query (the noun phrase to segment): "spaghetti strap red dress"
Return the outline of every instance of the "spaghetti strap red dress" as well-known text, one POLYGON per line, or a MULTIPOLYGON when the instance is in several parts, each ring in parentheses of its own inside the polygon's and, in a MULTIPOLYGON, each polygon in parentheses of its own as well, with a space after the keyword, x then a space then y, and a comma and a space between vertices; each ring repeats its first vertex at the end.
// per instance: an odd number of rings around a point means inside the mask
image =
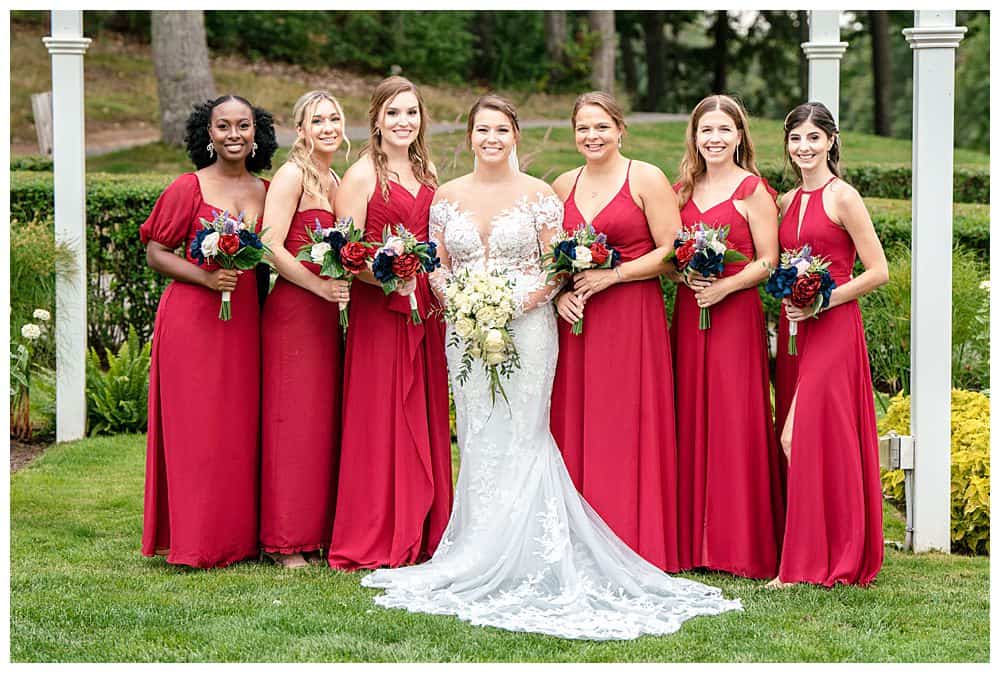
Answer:
MULTIPOLYGON (((772 578, 776 574, 783 522, 783 509, 777 441, 772 428, 766 328, 761 300, 756 287, 735 291, 711 308, 711 328, 699 330, 699 309, 692 290, 684 285, 678 285, 671 330, 674 364, 678 446, 680 531, 682 560, 684 567, 702 567, 754 578, 772 578)), ((775 193, 762 177, 750 175, 743 180, 731 197, 702 211, 692 198, 681 209, 682 226, 690 227, 699 221, 711 226, 730 225, 728 244, 753 261, 756 252, 748 222, 733 204, 750 196, 762 182, 771 194, 775 193)), ((738 274, 748 262, 727 263, 722 277, 738 274)))
MULTIPOLYGON (((395 292, 385 296, 379 287, 358 281, 352 284, 344 373, 343 425, 336 509, 328 558, 330 566, 348 570, 412 564, 428 559, 437 547, 450 515, 452 499, 451 450, 447 369, 445 354, 445 328, 440 309, 424 274, 418 276, 416 293, 422 324, 412 324, 408 299, 395 292)), ((367 205, 365 240, 380 242, 384 225, 402 224, 420 240, 428 240, 428 219, 433 190, 423 185, 415 196, 395 181, 389 181, 388 201, 377 188, 367 205)))
MULTIPOLYGON (((200 286, 175 280, 167 286, 159 302, 152 341, 149 389, 147 450, 142 553, 148 557, 168 548, 166 562, 204 568, 224 566, 257 555, 260 369, 260 311, 254 272, 242 273, 231 296, 232 319, 226 322, 218 318, 221 294, 200 286)), ((190 173, 178 177, 162 194, 140 230, 141 242, 156 241, 172 249, 184 243, 186 259, 193 264, 189 244, 201 227, 200 218, 213 219, 213 211, 221 210, 204 201, 196 174, 190 173)), ((211 271, 217 267, 210 263, 203 267, 211 271)))
MULTIPOLYGON (((794 398, 795 408, 787 482, 787 512, 779 575, 782 582, 805 582, 831 586, 837 583, 867 585, 877 576, 883 560, 882 501, 879 473, 877 434, 870 368, 860 308, 856 300, 822 311, 817 318, 798 322, 797 356, 787 355, 788 323, 782 310, 779 332, 776 374, 776 424, 779 437, 794 398)), ((822 204, 824 187, 813 191, 797 190, 782 219, 779 232, 782 249, 797 249, 808 242, 815 254, 827 256, 831 262, 829 272, 839 286, 850 280, 857 251, 849 234, 829 218, 822 204), (803 195, 809 196, 799 225, 803 195)))
MULTIPOLYGON (((327 546, 333 520, 340 438, 342 359, 341 331, 338 320, 339 306, 279 276, 264 306, 262 325, 263 370, 261 435, 262 441, 260 541, 263 551, 284 554, 319 550, 327 546)), ((311 241, 305 228, 333 226, 333 214, 320 208, 295 212, 283 245, 293 256, 311 241)), ((320 267, 311 262, 298 262, 317 275, 320 267)))
MULTIPOLYGON (((583 334, 573 335, 567 322, 559 320, 559 355, 553 388, 550 426, 575 486, 609 526, 628 545, 649 562, 666 571, 679 571, 678 542, 676 450, 673 380, 668 327, 659 281, 655 278, 615 285, 591 297, 586 304, 583 334)), ((621 253, 622 263, 634 259, 655 249, 645 215, 633 199, 629 186, 630 163, 623 186, 590 223, 621 253)), ((564 228, 571 233, 584 220, 575 202, 575 183, 564 205, 564 228)))

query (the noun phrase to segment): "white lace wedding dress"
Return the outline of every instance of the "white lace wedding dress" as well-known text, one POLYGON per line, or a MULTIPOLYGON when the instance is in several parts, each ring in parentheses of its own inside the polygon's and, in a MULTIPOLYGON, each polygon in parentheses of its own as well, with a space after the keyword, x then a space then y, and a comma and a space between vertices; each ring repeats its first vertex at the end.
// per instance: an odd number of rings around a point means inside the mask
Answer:
POLYGON ((433 281, 439 290, 450 272, 465 268, 499 270, 515 281, 523 312, 511 325, 522 365, 504 384, 510 407, 498 396, 495 408, 491 405, 488 379, 478 362, 464 385, 455 379, 462 352, 452 346, 447 353, 456 408, 461 464, 451 519, 433 559, 419 566, 377 570, 363 579, 362 585, 386 589, 374 599, 379 605, 435 614, 451 614, 475 624, 577 639, 609 640, 675 632, 688 618, 742 609, 738 600, 724 600, 719 589, 668 575, 645 561, 619 540, 575 489, 549 429, 550 396, 558 350, 556 318, 548 303, 559 287, 546 283, 539 253, 562 225, 562 204, 557 198, 540 194, 530 201, 526 196, 492 219, 485 247, 471 213, 445 200, 432 206, 430 216, 431 235, 451 260, 433 281))

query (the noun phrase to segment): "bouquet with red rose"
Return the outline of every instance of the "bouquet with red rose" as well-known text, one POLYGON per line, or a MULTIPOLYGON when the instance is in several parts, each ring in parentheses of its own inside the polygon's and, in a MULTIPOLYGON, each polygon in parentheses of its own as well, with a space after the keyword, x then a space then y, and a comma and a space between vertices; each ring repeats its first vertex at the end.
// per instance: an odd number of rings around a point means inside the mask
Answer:
MULTIPOLYGON (((811 308, 811 316, 816 317, 821 310, 829 305, 831 294, 836 285, 828 270, 830 262, 825 256, 813 255, 809 244, 797 250, 786 250, 781 253, 779 265, 772 270, 764 290, 782 301, 786 298, 795 306, 802 309, 811 308)), ((796 337, 797 333, 797 322, 789 322, 788 355, 797 355, 796 337)))
MULTIPOLYGON (((605 233, 599 233, 589 224, 580 224, 570 236, 563 231, 557 235, 549 251, 544 254, 542 260, 545 268, 548 272, 547 280, 563 273, 571 274, 590 269, 606 269, 616 267, 620 262, 620 251, 608 245, 605 233)), ((572 324, 571 333, 577 336, 583 332, 583 318, 572 324)))
MULTIPOLYGON (((337 218, 333 227, 323 228, 316 217, 314 228, 305 227, 311 243, 304 245, 299 251, 295 259, 302 261, 310 261, 321 266, 319 275, 334 279, 346 279, 350 285, 354 277, 366 268, 371 244, 362 242, 364 231, 354 225, 353 217, 337 218)), ((340 304, 339 323, 345 332, 349 324, 347 308, 347 302, 340 304)))
MULTIPOLYGON (((673 249, 664 257, 664 262, 674 262, 678 271, 686 276, 697 273, 705 277, 722 275, 725 263, 747 260, 746 255, 728 247, 727 241, 730 228, 727 224, 720 227, 711 227, 702 222, 697 222, 691 226, 682 228, 673 244, 673 249)), ((699 319, 699 329, 704 330, 711 328, 709 307, 701 307, 699 319)))
MULTIPOLYGON (((266 230, 256 231, 256 223, 245 223, 243 211, 234 219, 227 211, 219 212, 212 210, 213 220, 199 219, 204 228, 197 232, 190 246, 191 257, 200 265, 212 260, 223 269, 251 270, 260 263, 264 254, 269 254, 270 250, 260 239, 259 235, 266 230)), ((223 291, 219 315, 220 320, 228 321, 231 317, 231 292, 223 291)))
MULTIPOLYGON (((371 264, 373 274, 380 284, 385 294, 389 294, 418 274, 432 272, 441 263, 436 251, 436 244, 432 242, 421 242, 401 225, 395 225, 395 235, 389 225, 384 228, 381 245, 374 254, 371 264)), ((419 313, 416 295, 412 293, 409 296, 412 323, 418 324, 422 322, 419 313)))

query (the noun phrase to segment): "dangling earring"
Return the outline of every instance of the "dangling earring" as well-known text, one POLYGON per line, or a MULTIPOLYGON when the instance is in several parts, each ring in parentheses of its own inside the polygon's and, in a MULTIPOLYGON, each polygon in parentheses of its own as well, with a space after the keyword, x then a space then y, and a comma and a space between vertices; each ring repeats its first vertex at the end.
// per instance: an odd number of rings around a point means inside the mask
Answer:
POLYGON ((254 141, 252 145, 251 158, 254 158, 258 147, 257 143, 254 141))
POLYGON ((736 164, 739 165, 739 145, 737 145, 734 158, 736 164))
POLYGON ((210 158, 214 158, 214 145, 211 141, 206 145, 206 150, 210 158))
POLYGON ((618 147, 620 150, 623 146, 623 136, 619 135, 617 142, 618 147))

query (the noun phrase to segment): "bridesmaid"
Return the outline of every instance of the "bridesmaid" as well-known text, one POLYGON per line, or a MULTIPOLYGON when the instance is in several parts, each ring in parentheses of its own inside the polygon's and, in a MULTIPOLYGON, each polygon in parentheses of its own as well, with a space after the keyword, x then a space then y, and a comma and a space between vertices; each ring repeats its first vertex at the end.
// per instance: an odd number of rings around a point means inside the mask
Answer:
POLYGON ((572 113, 576 147, 586 160, 585 166, 562 174, 552 187, 565 204, 563 227, 570 232, 582 223, 591 223, 621 253, 622 263, 614 269, 585 271, 574 276, 572 286, 559 296, 559 355, 552 397, 551 428, 576 487, 618 536, 644 558, 665 571, 679 571, 676 453, 673 387, 668 328, 658 276, 668 269, 662 261, 681 226, 676 197, 665 175, 655 166, 623 157, 620 150, 626 126, 620 105, 607 93, 593 92, 579 96, 572 113), (571 335, 571 324, 583 315, 586 306, 583 334, 571 335))
POLYGON ((182 175, 168 186, 139 230, 150 268, 173 279, 161 296, 154 328, 150 368, 147 452, 142 553, 147 556, 166 555, 166 562, 204 568, 225 566, 257 554, 260 355, 259 312, 255 273, 220 269, 212 262, 199 267, 190 254, 190 243, 201 228, 200 218, 211 220, 215 211, 244 212, 247 221, 259 220, 264 207, 267 183, 252 174, 268 168, 277 145, 271 116, 239 96, 228 95, 197 105, 187 121, 186 148, 198 171, 182 175), (217 319, 222 291, 231 291, 232 319, 226 322, 217 319), (184 258, 172 251, 183 244, 184 258))
POLYGON ((778 232, 775 193, 757 171, 746 113, 732 97, 716 95, 703 99, 692 111, 686 133, 686 150, 676 188, 681 206, 681 221, 686 228, 700 222, 713 226, 729 225, 729 246, 744 254, 748 261, 727 264, 720 277, 683 276, 671 271, 672 280, 679 282, 671 330, 678 425, 679 504, 682 565, 723 571, 751 578, 770 578, 776 574, 783 518, 777 443, 772 424, 766 327, 758 287, 778 260, 778 232), (711 328, 699 330, 701 307, 711 307, 711 328))
POLYGON ((889 281, 887 261, 862 198, 855 189, 839 178, 840 135, 829 110, 820 103, 806 103, 791 110, 784 123, 786 151, 799 178, 799 187, 781 197, 780 245, 784 249, 794 249, 808 243, 814 252, 831 260, 830 273, 837 285, 826 308, 814 316, 786 302, 779 330, 776 378, 776 424, 788 463, 787 486, 787 512, 779 573, 769 586, 782 587, 799 581, 831 586, 837 583, 868 585, 876 577, 883 560, 882 508, 876 425, 868 356, 858 298, 889 281), (788 321, 798 322, 797 356, 787 355, 788 321), (860 259, 865 271, 851 278, 856 256, 860 259))
MULTIPOLYGON (((448 385, 444 345, 444 322, 433 312, 441 310, 423 274, 386 297, 369 270, 352 285, 350 325, 346 344, 341 458, 336 510, 328 558, 330 566, 347 570, 412 564, 427 560, 436 549, 450 514, 452 494, 448 385), (416 293, 423 323, 411 323, 408 294, 416 293)), ((425 141, 427 113, 418 89, 407 79, 396 76, 382 80, 373 93, 369 110, 370 139, 361 159, 349 168, 336 198, 336 215, 353 217, 369 241, 380 241, 384 226, 402 224, 420 240, 428 240, 428 212, 438 180, 425 141)))
POLYGON ((305 567, 307 560, 321 562, 332 524, 340 434, 342 355, 337 302, 348 302, 348 282, 319 277, 319 265, 294 259, 300 249, 311 242, 306 230, 317 226, 330 227, 334 224, 333 205, 339 181, 330 166, 344 138, 345 122, 340 104, 329 92, 316 90, 303 94, 292 108, 297 136, 286 161, 275 174, 266 200, 264 216, 270 228, 264 238, 273 252, 271 260, 279 276, 264 308, 262 326, 263 369, 261 438, 262 442, 260 545, 264 554, 284 567, 305 567))

